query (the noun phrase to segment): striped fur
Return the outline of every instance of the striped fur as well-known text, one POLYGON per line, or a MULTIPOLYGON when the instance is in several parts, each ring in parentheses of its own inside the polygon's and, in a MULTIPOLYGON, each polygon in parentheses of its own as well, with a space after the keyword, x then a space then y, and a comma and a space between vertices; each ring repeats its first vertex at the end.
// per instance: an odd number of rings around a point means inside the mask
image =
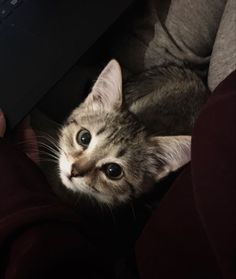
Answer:
POLYGON ((95 198, 99 202, 112 206, 129 201, 147 191, 158 181, 170 172, 178 169, 190 160, 190 136, 178 136, 182 134, 189 135, 194 121, 203 101, 201 96, 205 94, 206 90, 203 84, 191 70, 178 69, 172 65, 162 69, 153 69, 133 78, 127 82, 122 93, 122 79, 120 65, 113 59, 101 73, 91 92, 83 103, 73 111, 61 131, 60 138, 60 148, 61 152, 59 163, 60 176, 64 186, 75 194, 83 193, 95 198), (108 178, 104 172, 104 166, 110 163, 115 163, 122 167, 123 177, 115 180, 108 178), (89 131, 91 135, 91 141, 86 149, 76 141, 77 134, 82 128, 89 131), (80 174, 83 170, 84 175, 71 177, 72 166, 76 168, 80 174), (168 108, 167 99, 172 107, 168 108), (178 105, 178 98, 183 103, 178 105), (197 94, 200 96, 198 101, 197 94))

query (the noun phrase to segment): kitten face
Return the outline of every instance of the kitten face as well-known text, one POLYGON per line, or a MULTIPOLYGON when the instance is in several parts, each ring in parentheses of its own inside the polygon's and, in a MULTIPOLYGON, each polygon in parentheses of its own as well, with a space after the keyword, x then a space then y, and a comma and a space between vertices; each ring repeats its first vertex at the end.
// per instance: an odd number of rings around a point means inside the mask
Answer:
POLYGON ((76 192, 80 191, 93 196, 98 200, 102 202, 112 204, 125 201, 139 194, 141 185, 144 179, 143 174, 145 173, 144 162, 145 153, 143 148, 145 135, 143 128, 133 117, 126 112, 121 113, 121 115, 115 114, 93 114, 95 112, 80 108, 74 112, 69 120, 69 124, 64 127, 61 138, 60 145, 63 150, 60 159, 60 172, 61 178, 65 186, 76 192), (86 142, 84 135, 92 140, 86 142))
POLYGON ((60 149, 60 153, 59 166, 61 179, 64 186, 71 190, 76 194, 81 192, 94 197, 97 201, 114 206, 120 203, 125 202, 138 196, 147 190, 157 181, 171 171, 176 169, 181 166, 189 160, 189 151, 190 141, 189 137, 150 137, 142 123, 140 123, 134 115, 126 109, 122 101, 121 76, 120 68, 117 62, 113 60, 108 64, 99 77, 87 99, 77 108, 71 114, 67 122, 62 129, 59 143, 60 149))

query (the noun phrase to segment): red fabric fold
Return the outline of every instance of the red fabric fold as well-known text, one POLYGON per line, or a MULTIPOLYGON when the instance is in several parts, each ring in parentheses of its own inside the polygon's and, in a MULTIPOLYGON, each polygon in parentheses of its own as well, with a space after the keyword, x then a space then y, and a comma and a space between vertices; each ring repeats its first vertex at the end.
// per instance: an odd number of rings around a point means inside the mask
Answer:
POLYGON ((32 162, 26 156, 4 140, 0 139, 0 210, 0 278, 8 279, 45 278, 71 278, 76 274, 82 278, 112 278, 113 274, 109 265, 108 259, 92 243, 88 238, 81 233, 82 227, 80 218, 70 208, 66 206, 52 193, 48 184, 44 176, 36 165, 32 162))
POLYGON ((184 279, 195 278, 228 278, 236 278, 236 174, 235 170, 236 160, 236 132, 235 128, 236 110, 236 71, 219 85, 201 112, 194 129, 192 140, 192 163, 180 175, 162 201, 159 208, 155 210, 145 227, 136 245, 136 258, 141 279, 154 278, 180 278, 184 279))

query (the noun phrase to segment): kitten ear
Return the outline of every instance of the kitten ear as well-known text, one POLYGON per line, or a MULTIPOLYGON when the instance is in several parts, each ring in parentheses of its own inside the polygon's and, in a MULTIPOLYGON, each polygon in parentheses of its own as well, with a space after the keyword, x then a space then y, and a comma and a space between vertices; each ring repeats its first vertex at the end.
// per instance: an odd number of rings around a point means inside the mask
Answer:
POLYGON ((156 182, 157 181, 166 176, 171 172, 175 171, 187 163, 191 160, 191 136, 168 136, 164 137, 154 137, 150 138, 150 141, 148 149, 148 153, 149 159, 148 158, 149 165, 149 169, 156 182))
POLYGON ((107 111, 111 111, 115 109, 119 109, 122 104, 122 77, 120 65, 117 61, 113 59, 107 65, 103 70, 99 76, 93 87, 91 92, 85 101, 86 105, 92 105, 94 109, 103 109, 107 111))

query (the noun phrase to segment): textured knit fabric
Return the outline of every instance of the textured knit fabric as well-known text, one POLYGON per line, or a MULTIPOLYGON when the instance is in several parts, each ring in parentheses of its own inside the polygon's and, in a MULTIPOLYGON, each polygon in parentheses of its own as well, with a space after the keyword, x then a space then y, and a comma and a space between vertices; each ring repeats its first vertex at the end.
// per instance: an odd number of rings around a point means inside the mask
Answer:
POLYGON ((183 62, 188 64, 196 70, 206 79, 208 78, 208 85, 212 92, 220 82, 236 69, 236 2, 233 0, 214 0, 206 1, 202 0, 194 1, 163 1, 153 0, 143 5, 132 24, 113 44, 113 53, 127 70, 134 73, 141 71, 147 68, 165 63, 175 63, 181 65, 183 62), (208 73, 209 62, 210 63, 209 74, 208 73))
POLYGON ((232 72, 236 69, 236 1, 232 0, 228 0, 221 20, 216 39, 214 44, 212 53, 211 58, 209 70, 208 81, 209 88, 213 91, 219 83, 223 80, 232 72))

